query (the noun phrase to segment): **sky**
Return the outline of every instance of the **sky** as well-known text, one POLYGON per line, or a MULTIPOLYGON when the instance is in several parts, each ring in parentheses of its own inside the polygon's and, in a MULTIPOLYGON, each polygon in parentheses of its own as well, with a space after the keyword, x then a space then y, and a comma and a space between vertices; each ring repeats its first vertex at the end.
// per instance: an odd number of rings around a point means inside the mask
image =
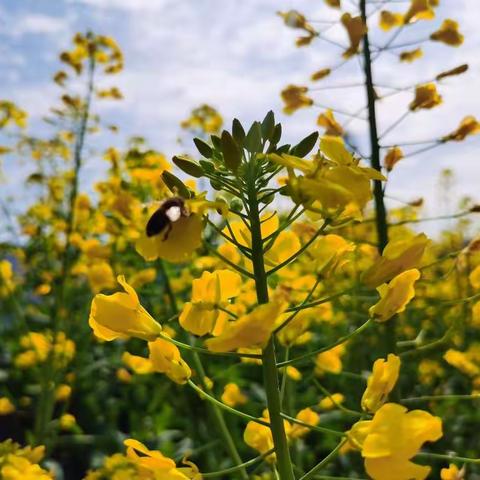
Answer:
MULTIPOLYGON (((263 117, 271 108, 282 122, 286 140, 295 142, 317 129, 316 118, 328 105, 351 114, 364 106, 365 98, 362 88, 330 89, 326 87, 363 83, 359 62, 355 58, 318 84, 310 84, 309 77, 314 71, 339 64, 342 48, 318 39, 309 47, 295 48, 295 39, 301 32, 286 27, 276 12, 295 9, 305 14, 315 27, 328 30, 324 36, 342 45, 348 44, 345 30, 340 26, 330 26, 321 22, 338 20, 339 13, 319 0, 106 0, 0 0, 0 61, 1 99, 13 100, 30 113, 30 132, 37 133, 46 131, 43 118, 62 93, 52 81, 52 76, 60 67, 58 52, 69 48, 74 32, 88 30, 115 37, 125 54, 125 71, 102 82, 103 86, 118 85, 125 98, 122 102, 104 102, 94 106, 107 123, 114 120, 121 132, 91 138, 88 145, 86 164, 82 174, 82 188, 89 189, 94 181, 102 178, 106 165, 99 157, 106 146, 125 147, 128 138, 134 135, 144 136, 151 146, 169 156, 192 151, 191 140, 178 126, 194 107, 207 103, 217 108, 228 126, 235 116, 245 124, 263 117), (299 111, 290 116, 283 114, 280 92, 287 84, 310 85, 319 90, 310 92, 318 106, 299 111)), ((427 39, 446 17, 459 21, 466 42, 459 49, 429 42, 423 43, 425 57, 411 64, 399 63, 396 53, 385 52, 374 62, 374 76, 377 84, 403 87, 431 79, 440 72, 468 62, 470 69, 466 74, 443 81, 438 87, 445 102, 434 110, 410 114, 400 124, 399 128, 381 138, 386 145, 437 138, 455 129, 463 117, 469 114, 480 117, 480 33, 478 27, 480 4, 479 0, 441 0, 435 20, 422 22, 405 29, 391 45, 407 44, 418 39, 427 39)), ((460 144, 452 144, 402 160, 390 175, 387 191, 391 207, 402 205, 396 199, 410 201, 423 196, 427 202, 422 215, 427 216, 456 212, 459 198, 468 194, 480 203, 480 161, 477 157, 480 140, 480 135, 460 144), (440 197, 439 174, 446 167, 455 171, 455 183, 446 202, 440 197)), ((3 162, 5 182, 0 185, 0 198, 17 211, 24 209, 30 200, 29 192, 20 187, 30 167, 9 155, 3 162)), ((378 102, 380 133, 402 116, 413 95, 407 91, 378 102)), ((367 124, 363 119, 348 123, 349 136, 362 153, 368 154, 367 124)), ((373 46, 383 46, 393 35, 377 29, 377 13, 369 18, 373 46)), ((409 3, 396 0, 391 10, 405 11, 409 3)), ((342 0, 344 6, 355 14, 357 1, 342 0)), ((439 228, 438 224, 424 224, 428 232, 439 228)), ((339 114, 336 119, 344 123, 350 117, 339 114)), ((390 91, 378 88, 381 94, 390 91)))

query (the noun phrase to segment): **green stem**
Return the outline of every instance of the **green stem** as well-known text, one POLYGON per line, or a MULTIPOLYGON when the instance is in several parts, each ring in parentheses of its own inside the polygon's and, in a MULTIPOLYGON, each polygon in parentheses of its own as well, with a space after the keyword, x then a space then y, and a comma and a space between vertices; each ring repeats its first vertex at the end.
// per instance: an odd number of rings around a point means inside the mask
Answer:
POLYGON ((325 458, 308 472, 299 479, 302 480, 308 480, 312 479, 316 477, 316 473, 320 470, 327 464, 331 461, 338 455, 341 448, 348 440, 347 439, 343 439, 325 458))
POLYGON ((283 413, 282 412, 282 417, 287 420, 293 423, 303 426, 312 430, 324 433, 331 435, 342 437, 346 436, 345 432, 343 432, 331 429, 325 427, 321 427, 314 425, 309 424, 298 419, 283 413))
POLYGON ((237 466, 214 472, 206 473, 202 473, 202 478, 213 478, 225 475, 236 472, 241 469, 251 466, 261 461, 273 453, 275 449, 272 449, 256 457, 237 466))
POLYGON ((480 400, 480 394, 462 395, 457 395, 453 394, 451 395, 429 395, 409 398, 400 400, 400 403, 405 404, 414 402, 429 401, 438 401, 445 400, 443 401, 454 400, 480 400))
MULTIPOLYGON (((262 363, 264 383, 265 388, 273 441, 275 448, 278 470, 280 480, 295 480, 283 419, 281 415, 281 405, 279 381, 276 360, 274 336, 272 335, 262 353, 262 363)), ((265 270, 263 243, 255 180, 256 176, 255 168, 256 156, 252 155, 249 166, 248 195, 249 214, 252 243, 252 260, 258 304, 268 303, 269 299, 268 293, 267 274, 265 270)))
POLYGON ((421 458, 429 458, 445 460, 454 461, 465 463, 480 464, 480 458, 476 459, 465 457, 456 456, 447 454, 438 454, 434 453, 420 452, 415 456, 421 458))
POLYGON ((260 419, 245 413, 229 406, 220 401, 206 391, 206 388, 201 388, 194 383, 193 381, 189 380, 188 385, 192 387, 201 397, 205 399, 213 405, 220 407, 220 408, 246 420, 254 422, 264 426, 270 426, 270 424, 260 419))

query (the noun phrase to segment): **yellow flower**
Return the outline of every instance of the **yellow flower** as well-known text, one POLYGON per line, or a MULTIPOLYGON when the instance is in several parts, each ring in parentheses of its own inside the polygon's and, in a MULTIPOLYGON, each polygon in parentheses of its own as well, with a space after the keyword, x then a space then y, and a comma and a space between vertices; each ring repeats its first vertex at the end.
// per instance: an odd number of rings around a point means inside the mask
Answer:
POLYGON ((313 81, 318 81, 326 77, 331 74, 331 69, 329 68, 323 68, 325 69, 321 69, 313 73, 310 78, 313 81))
POLYGON ((379 25, 382 30, 387 31, 395 27, 401 26, 403 23, 403 15, 399 13, 389 12, 391 11, 381 10, 379 18, 379 25))
MULTIPOLYGON (((312 321, 312 313, 306 310, 298 311, 295 316, 287 325, 280 330, 277 334, 278 341, 285 346, 302 345, 311 340, 311 333, 307 331, 312 321)), ((284 322, 291 316, 291 313, 285 313, 278 318, 276 328, 284 322)))
POLYGON ((300 381, 302 377, 302 375, 300 371, 294 367, 292 366, 287 366, 285 370, 285 371, 289 378, 293 380, 294 381, 300 381))
POLYGON ((12 264, 7 260, 0 260, 0 298, 4 298, 8 296, 14 289, 13 275, 13 271, 12 264))
POLYGON ((331 397, 326 397, 321 400, 320 401, 318 405, 320 409, 329 410, 336 408, 339 405, 343 403, 345 399, 344 395, 340 393, 335 393, 330 396, 331 397))
POLYGON ((418 59, 423 57, 423 51, 420 47, 415 49, 401 52, 399 56, 400 61, 410 63, 418 59))
POLYGON ((217 352, 225 352, 247 347, 263 347, 268 341, 278 318, 284 310, 286 305, 278 301, 273 301, 265 304, 257 306, 254 310, 236 320, 229 323, 225 326, 224 330, 218 337, 206 340, 205 344, 209 350, 217 352))
POLYGON ((146 284, 154 282, 157 276, 157 271, 153 268, 147 268, 140 271, 131 276, 129 282, 132 287, 136 289, 140 288, 146 284))
POLYGON ((242 393, 240 389, 237 384, 233 383, 228 383, 224 388, 221 398, 222 402, 231 407, 235 407, 237 405, 244 405, 248 401, 248 397, 242 393))
POLYGON ((316 32, 313 28, 306 20, 305 16, 299 12, 295 10, 291 10, 286 12, 277 12, 283 18, 285 25, 291 28, 300 29, 307 31, 309 33, 313 34, 316 32))
POLYGON ((415 96, 414 100, 410 103, 409 108, 412 112, 420 109, 431 109, 442 103, 442 97, 438 94, 435 83, 430 83, 428 84, 420 85, 416 87, 415 92, 415 96))
POLYGON ((362 278, 363 282, 370 287, 375 287, 390 280, 403 271, 417 267, 422 259, 425 249, 429 241, 425 234, 422 233, 412 238, 406 239, 391 240, 384 249, 382 256, 378 258, 370 268, 363 273, 362 278))
POLYGON ((474 377, 480 375, 480 367, 470 359, 466 353, 453 349, 449 349, 443 356, 444 360, 451 365, 456 368, 463 373, 471 377, 474 377))
POLYGON ((344 13, 341 18, 342 25, 346 28, 348 35, 350 43, 350 47, 343 53, 343 58, 349 58, 357 53, 362 39, 367 32, 367 27, 360 16, 352 17, 350 13, 344 13))
POLYGON ((466 116, 461 122, 457 129, 446 136, 442 137, 442 141, 463 141, 467 136, 471 135, 475 135, 480 133, 480 124, 475 117, 471 116, 466 116))
POLYGON ((97 293, 104 289, 110 289, 114 288, 115 284, 115 279, 113 271, 110 265, 106 262, 100 262, 95 264, 88 268, 87 275, 90 287, 94 293, 97 293))
POLYGON ((417 453, 425 442, 438 440, 442 435, 442 424, 441 419, 421 410, 416 410, 408 412, 406 407, 392 403, 387 403, 379 409, 371 420, 357 422, 348 433, 350 443, 360 450, 365 463, 366 472, 374 480, 424 480, 430 472, 430 467, 418 465, 410 461, 417 453))
POLYGON ((454 464, 450 464, 448 468, 442 468, 440 472, 440 476, 441 480, 462 480, 465 478, 466 470, 464 466, 461 470, 455 465, 454 464))
POLYGON ((368 377, 367 387, 362 397, 361 404, 363 410, 370 412, 376 412, 385 402, 389 394, 393 389, 399 377, 400 365, 400 357, 393 354, 389 354, 386 360, 382 359, 378 359, 374 362, 372 374, 368 377))
POLYGON ((328 234, 315 241, 308 251, 314 261, 316 273, 325 277, 328 277, 332 275, 340 268, 346 264, 348 260, 346 258, 347 254, 355 250, 355 245, 342 237, 334 234, 328 234))
POLYGON ((434 32, 430 36, 431 41, 439 41, 451 46, 459 46, 464 42, 464 37, 458 30, 459 25, 456 21, 449 19, 445 19, 442 24, 438 31, 434 32))
MULTIPOLYGON (((264 454, 268 451, 273 449, 274 447, 273 439, 270 427, 258 423, 251 420, 246 426, 243 437, 246 444, 257 451, 261 454, 264 454)), ((284 420, 284 428, 287 435, 288 436, 291 429, 291 425, 288 421, 284 420)), ((268 410, 264 410, 261 420, 269 422, 268 410)), ((267 461, 271 463, 275 461, 275 455, 274 453, 265 458, 267 461)))
POLYGON ((228 314, 219 309, 228 306, 230 299, 239 295, 242 280, 238 273, 227 270, 218 270, 212 273, 205 271, 200 278, 196 279, 192 282, 192 294, 191 301, 185 304, 179 318, 180 325, 186 330, 196 335, 202 336, 212 332, 215 336, 221 333, 228 319, 228 314))
POLYGON ((141 356, 133 355, 128 352, 124 352, 122 355, 122 359, 123 363, 131 369, 136 374, 140 375, 149 374, 153 372, 154 370, 153 366, 150 360, 141 356))
POLYGON ((430 0, 411 0, 411 4, 409 9, 404 16, 403 21, 406 24, 420 20, 430 20, 434 18, 435 14, 431 4, 430 0))
POLYGON ((69 399, 71 395, 72 389, 70 385, 65 384, 61 384, 60 386, 59 384, 55 391, 55 397, 56 401, 65 401, 69 399))
POLYGON ((297 110, 301 108, 308 107, 313 105, 313 100, 306 95, 308 91, 308 87, 292 85, 288 85, 281 93, 281 97, 285 104, 283 109, 284 113, 291 114, 297 110))
POLYGON ((371 317, 380 322, 386 321, 396 314, 404 311, 407 305, 415 295, 414 284, 420 277, 420 272, 416 269, 412 269, 401 273, 391 280, 390 283, 382 285, 376 288, 382 298, 374 306, 370 307, 369 312, 371 317))
POLYGON ((139 470, 139 478, 152 478, 166 480, 185 480, 190 479, 197 480, 201 480, 201 476, 196 466, 192 462, 183 461, 188 467, 181 467, 177 468, 175 461, 165 456, 160 451, 149 450, 145 445, 138 441, 133 439, 128 439, 123 442, 127 448, 126 456, 136 465, 139 470))
POLYGON ((5 397, 0 397, 0 416, 3 415, 9 415, 9 414, 14 412, 15 411, 15 407, 13 403, 11 402, 9 398, 5 397))
POLYGON ((209 134, 216 134, 221 130, 223 123, 223 118, 214 107, 204 104, 194 109, 193 109, 189 118, 181 122, 181 127, 195 132, 199 131, 209 134))
MULTIPOLYGON (((316 426, 320 421, 320 416, 310 408, 304 408, 296 415, 296 419, 313 426, 316 426)), ((298 424, 294 423, 291 428, 288 434, 290 439, 297 439, 303 437, 311 431, 308 427, 298 424)))
POLYGON ((342 127, 335 118, 332 110, 328 109, 323 113, 318 116, 317 121, 317 125, 323 127, 325 130, 325 135, 338 136, 342 136, 344 131, 342 127))
POLYGON ((157 338, 155 341, 148 343, 149 351, 150 352, 149 359, 153 367, 156 372, 163 373, 174 382, 179 384, 183 384, 187 382, 191 376, 191 371, 187 363, 183 360, 177 347, 170 342, 161 338, 157 338))
POLYGON ((128 370, 122 367, 116 370, 116 378, 123 383, 130 383, 132 380, 132 376, 128 370))
POLYGON ((473 288, 478 289, 480 289, 480 265, 478 265, 469 275, 469 281, 473 288))
POLYGON ((395 164, 399 162, 404 156, 403 152, 401 148, 395 146, 395 147, 390 148, 385 156, 384 161, 384 165, 388 172, 392 171, 395 164))
POLYGON ((341 344, 325 352, 318 354, 315 361, 315 374, 319 376, 323 375, 326 372, 337 374, 342 371, 342 362, 341 358, 345 351, 345 346, 341 344))
POLYGON ((92 303, 89 320, 89 324, 96 336, 103 340, 110 341, 119 338, 137 337, 149 341, 155 339, 161 333, 162 328, 144 308, 140 303, 139 299, 135 291, 125 280, 124 276, 121 275, 116 278, 126 292, 119 292, 111 295, 97 294, 92 303))
POLYGON ((329 6, 333 8, 340 8, 341 6, 341 1, 339 0, 325 0, 325 3, 329 6))
POLYGON ((76 424, 76 420, 75 418, 72 414, 66 413, 59 418, 59 425, 61 429, 67 431, 72 430, 72 429, 76 424))

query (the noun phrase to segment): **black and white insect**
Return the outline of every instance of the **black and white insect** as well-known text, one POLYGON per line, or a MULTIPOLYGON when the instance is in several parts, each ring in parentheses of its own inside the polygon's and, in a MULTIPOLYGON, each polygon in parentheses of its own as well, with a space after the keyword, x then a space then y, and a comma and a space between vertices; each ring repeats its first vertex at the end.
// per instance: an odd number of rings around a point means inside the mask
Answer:
POLYGON ((164 232, 163 241, 166 241, 173 227, 173 224, 181 218, 189 215, 184 199, 177 197, 166 199, 152 215, 148 221, 146 227, 146 233, 147 237, 158 235, 164 232))

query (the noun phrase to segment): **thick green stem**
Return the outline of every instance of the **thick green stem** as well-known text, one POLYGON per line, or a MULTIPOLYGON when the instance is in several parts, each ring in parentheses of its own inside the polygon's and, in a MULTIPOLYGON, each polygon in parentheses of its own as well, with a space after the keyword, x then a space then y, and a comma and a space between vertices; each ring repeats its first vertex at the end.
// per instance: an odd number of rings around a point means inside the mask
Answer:
MULTIPOLYGON (((280 480, 291 480, 295 479, 286 435, 281 410, 280 390, 275 350, 274 336, 272 336, 262 353, 262 361, 263 375, 270 421, 270 426, 276 454, 278 471, 280 480)), ((261 224, 255 182, 255 175, 251 174, 249 179, 248 192, 249 216, 252 241, 252 259, 258 304, 263 304, 269 302, 267 278, 264 261, 263 241, 261 233, 261 224)), ((254 155, 252 161, 256 161, 254 155)))
MULTIPOLYGON (((363 51, 365 82, 365 86, 368 103, 368 113, 370 144, 371 150, 370 160, 372 168, 381 171, 379 141, 376 112, 376 93, 374 87, 374 82, 372 68, 372 62, 368 31, 363 38, 363 51)), ((384 193, 381 180, 374 180, 374 196, 376 216, 375 214, 378 248, 381 255, 388 242, 388 231, 387 214, 384 199, 384 193)), ((385 343, 386 353, 396 353, 397 349, 396 342, 396 319, 394 318, 384 326, 385 336, 385 343)), ((360 9, 363 22, 367 25, 366 0, 360 0, 360 9)))

